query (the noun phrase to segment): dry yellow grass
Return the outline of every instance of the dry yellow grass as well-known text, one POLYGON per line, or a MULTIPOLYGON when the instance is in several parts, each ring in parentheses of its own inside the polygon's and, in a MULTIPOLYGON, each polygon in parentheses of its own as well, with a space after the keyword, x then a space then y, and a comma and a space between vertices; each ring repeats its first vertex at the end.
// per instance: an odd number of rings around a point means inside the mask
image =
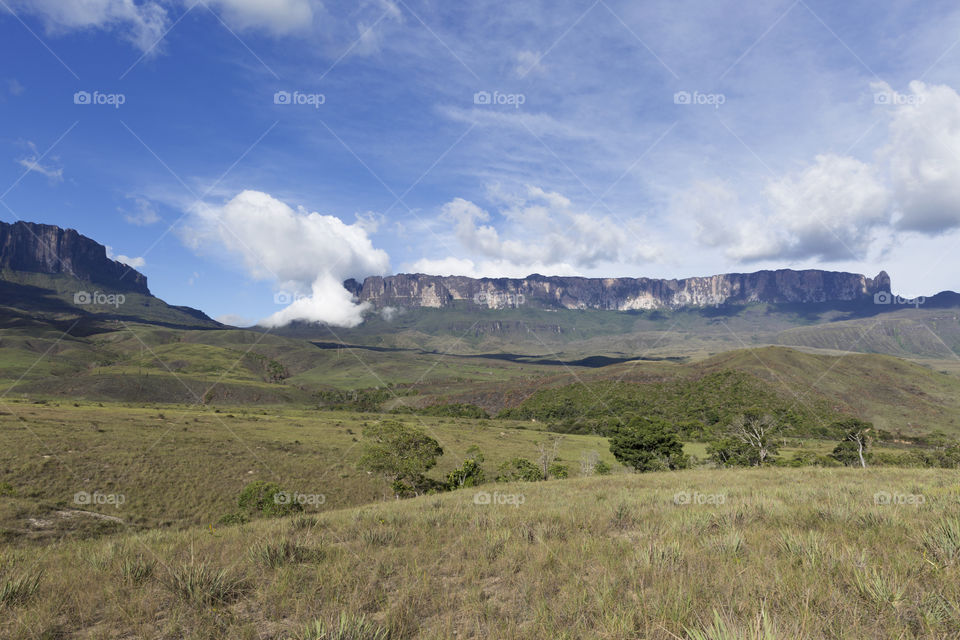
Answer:
POLYGON ((946 638, 960 635, 960 472, 939 470, 773 469, 756 470, 702 470, 482 487, 432 496, 231 527, 138 533, 5 553, 0 577, 44 572, 36 595, 2 610, 0 636, 12 638, 294 638, 313 620, 361 615, 390 632, 390 638, 561 638, 946 638), (490 504, 476 504, 477 490, 491 493, 490 504))

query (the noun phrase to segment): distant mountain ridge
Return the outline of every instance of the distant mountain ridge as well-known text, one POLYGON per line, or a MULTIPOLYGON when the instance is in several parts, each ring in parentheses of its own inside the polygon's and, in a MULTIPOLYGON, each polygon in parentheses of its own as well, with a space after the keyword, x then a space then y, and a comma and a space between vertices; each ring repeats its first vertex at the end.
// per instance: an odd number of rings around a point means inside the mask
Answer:
POLYGON ((49 274, 63 274, 119 292, 133 292, 150 296, 146 276, 125 264, 108 258, 104 246, 72 229, 63 229, 58 226, 20 221, 12 224, 0 222, 0 269, 16 271, 49 274))
POLYGON ((361 302, 370 303, 374 308, 397 307, 446 308, 464 301, 489 308, 529 307, 547 309, 649 310, 763 303, 818 303, 872 301, 875 294, 891 291, 890 277, 883 270, 872 279, 860 274, 819 270, 800 270, 781 269, 676 279, 626 278, 595 278, 531 275, 525 278, 478 278, 413 274, 368 277, 361 283, 350 279, 343 284, 361 302))

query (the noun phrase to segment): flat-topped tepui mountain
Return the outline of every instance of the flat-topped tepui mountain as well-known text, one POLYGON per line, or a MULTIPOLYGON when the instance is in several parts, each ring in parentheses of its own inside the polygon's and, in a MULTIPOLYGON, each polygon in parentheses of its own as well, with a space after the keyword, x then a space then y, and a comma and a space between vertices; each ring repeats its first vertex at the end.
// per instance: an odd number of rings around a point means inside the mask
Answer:
POLYGON ((395 307, 445 308, 464 300, 491 308, 528 307, 546 309, 646 310, 738 304, 770 303, 774 304, 872 301, 874 294, 890 291, 890 277, 883 271, 872 279, 860 274, 817 270, 783 270, 734 273, 682 279, 551 277, 536 274, 520 279, 401 274, 384 277, 367 277, 362 284, 350 279, 344 284, 360 301, 370 303, 374 308, 395 307))
POLYGON ((90 323, 111 320, 119 320, 191 328, 210 328, 222 326, 198 310, 187 307, 169 305, 150 293, 146 276, 128 265, 109 258, 105 246, 73 230, 51 225, 19 221, 12 224, 0 222, 0 320, 6 326, 54 322, 71 324, 78 318, 85 332, 91 330, 90 323))
POLYGON ((68 275, 83 281, 108 288, 113 291, 134 292, 150 296, 146 276, 125 264, 108 258, 104 246, 72 229, 63 229, 57 226, 20 221, 12 224, 0 222, 0 270, 10 271, 68 275))

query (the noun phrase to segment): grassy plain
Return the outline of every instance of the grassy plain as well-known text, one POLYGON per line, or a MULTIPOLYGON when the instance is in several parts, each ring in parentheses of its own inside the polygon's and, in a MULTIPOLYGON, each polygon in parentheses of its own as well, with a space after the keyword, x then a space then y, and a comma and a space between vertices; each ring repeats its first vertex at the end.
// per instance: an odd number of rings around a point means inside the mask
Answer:
POLYGON ((1 581, 41 576, 33 594, 0 615, 0 636, 12 638, 77 637, 90 638, 379 638, 371 633, 331 637, 305 632, 307 624, 346 616, 348 627, 358 628, 358 618, 396 638, 640 639, 947 638, 960 635, 960 472, 938 470, 769 468, 757 470, 702 470, 491 486, 235 526, 136 532, 53 545, 41 552, 18 547, 4 551, 1 581), (477 491, 496 492, 489 504, 476 504, 477 491))

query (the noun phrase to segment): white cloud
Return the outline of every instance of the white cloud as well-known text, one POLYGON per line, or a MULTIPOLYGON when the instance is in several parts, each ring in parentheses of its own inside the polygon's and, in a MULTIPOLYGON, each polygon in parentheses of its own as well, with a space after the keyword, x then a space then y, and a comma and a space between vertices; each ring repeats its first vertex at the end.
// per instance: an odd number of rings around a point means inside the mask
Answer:
POLYGON ((816 156, 814 163, 797 174, 770 181, 764 192, 771 214, 762 221, 753 221, 754 231, 762 240, 755 247, 748 238, 741 237, 740 245, 731 249, 730 254, 737 259, 757 259, 777 257, 800 257, 819 256, 826 260, 848 259, 864 255, 869 248, 873 229, 889 222, 890 192, 877 175, 875 168, 852 157, 828 154, 816 156))
POLYGON ((546 68, 541 62, 542 54, 538 52, 524 50, 517 53, 516 60, 517 63, 514 71, 518 76, 523 77, 534 72, 543 72, 546 68))
POLYGON ((727 258, 743 262, 771 259, 800 259, 816 257, 829 261, 861 258, 867 253, 875 236, 874 229, 890 223, 890 191, 879 178, 874 167, 851 157, 826 154, 815 157, 815 162, 797 173, 767 180, 758 203, 744 203, 727 183, 719 180, 700 181, 678 197, 674 205, 676 215, 689 217, 695 224, 694 238, 703 245, 724 248, 727 258))
POLYGON ((365 212, 356 214, 356 224, 369 234, 373 234, 377 232, 379 228, 386 220, 385 215, 372 211, 365 212))
POLYGON ((693 216, 697 241, 706 246, 724 247, 728 258, 745 261, 779 258, 799 259, 816 258, 827 261, 854 260, 889 250, 894 232, 913 232, 934 236, 960 228, 960 96, 952 87, 912 81, 908 93, 899 93, 884 82, 870 84, 875 104, 886 113, 887 128, 884 138, 870 164, 846 155, 823 154, 799 172, 766 181, 760 199, 746 204, 723 180, 699 181, 675 199, 675 214, 693 216))
POLYGON ((897 227, 904 230, 933 234, 949 229, 960 227, 960 96, 953 88, 942 85, 929 85, 917 81, 910 83, 910 94, 898 94, 885 84, 877 84, 873 88, 886 97, 890 109, 889 140, 879 154, 879 160, 889 168, 889 177, 897 199, 898 214, 897 227))
POLYGON ((518 264, 505 260, 486 260, 476 261, 449 257, 438 259, 423 258, 412 263, 406 271, 416 273, 445 276, 463 276, 475 278, 496 278, 500 277, 515 278, 522 278, 535 273, 551 276, 573 276, 582 275, 583 270, 568 264, 561 263, 555 264, 531 263, 518 264))
POLYGON ((29 172, 35 172, 47 177, 52 182, 63 182, 63 169, 52 164, 41 164, 40 155, 34 143, 29 141, 25 144, 30 149, 30 153, 26 156, 17 160, 17 163, 23 167, 29 172))
POLYGON ((559 275, 573 275, 606 263, 650 261, 659 255, 659 250, 641 221, 578 210, 569 199, 561 194, 528 184, 522 192, 506 192, 495 186, 488 189, 489 198, 498 208, 496 216, 472 202, 462 198, 455 198, 443 206, 437 223, 449 228, 453 238, 466 252, 466 256, 427 257, 413 263, 413 268, 423 272, 461 275, 521 277, 535 272, 559 275))
POLYGON ((94 28, 116 30, 143 52, 149 52, 165 31, 169 21, 166 11, 158 2, 150 1, 136 3, 132 0, 12 0, 12 9, 40 16, 48 32, 55 33, 71 30, 94 28))
POLYGON ((125 264, 135 269, 141 268, 145 266, 147 261, 142 257, 131 257, 121 254, 115 254, 112 247, 108 245, 105 247, 107 256, 108 258, 125 264))
POLYGON ((221 11, 224 20, 233 28, 241 30, 254 29, 262 29, 277 35, 287 34, 311 28, 319 3, 311 0, 208 0, 208 3, 221 11))
POLYGON ((160 221, 161 219, 152 203, 148 199, 137 197, 133 197, 135 210, 131 212, 125 212, 124 217, 127 222, 139 226, 148 226, 160 221))
POLYGON ((309 212, 301 207, 295 209, 263 192, 247 190, 240 193, 221 207, 199 204, 193 208, 181 232, 184 241, 197 251, 208 251, 219 248, 240 259, 249 275, 257 279, 273 281, 277 289, 296 293, 293 303, 262 321, 266 326, 280 326, 295 320, 318 321, 340 326, 353 326, 361 322, 365 304, 356 304, 341 282, 352 277, 360 280, 369 275, 387 273, 390 260, 385 252, 374 248, 365 229, 359 224, 347 225, 336 217, 309 212))

